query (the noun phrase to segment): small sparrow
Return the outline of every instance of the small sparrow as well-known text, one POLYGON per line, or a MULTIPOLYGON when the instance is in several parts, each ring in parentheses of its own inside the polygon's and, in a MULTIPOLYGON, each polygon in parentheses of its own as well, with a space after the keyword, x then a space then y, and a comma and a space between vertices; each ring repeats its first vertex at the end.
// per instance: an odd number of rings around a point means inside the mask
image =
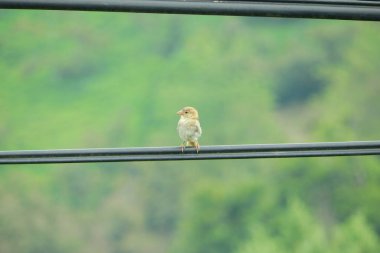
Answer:
POLYGON ((181 145, 181 151, 184 152, 185 145, 186 146, 194 146, 196 149, 197 153, 199 152, 200 146, 198 142, 198 138, 202 135, 202 130, 199 121, 199 117, 198 113, 196 109, 192 107, 184 107, 184 108, 177 112, 177 114, 181 116, 179 121, 178 124, 177 130, 181 139, 184 141, 181 145))

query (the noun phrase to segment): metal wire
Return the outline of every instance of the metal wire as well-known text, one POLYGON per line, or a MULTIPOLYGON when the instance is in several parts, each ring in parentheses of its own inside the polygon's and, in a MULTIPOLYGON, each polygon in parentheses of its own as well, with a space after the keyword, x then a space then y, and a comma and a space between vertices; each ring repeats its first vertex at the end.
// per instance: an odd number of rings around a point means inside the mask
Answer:
POLYGON ((204 160, 227 159, 243 159, 266 158, 314 157, 341 156, 380 155, 380 141, 366 141, 362 142, 338 142, 316 143, 282 144, 231 145, 225 146, 203 146, 198 154, 194 148, 186 148, 184 153, 181 152, 179 147, 153 147, 131 148, 80 149, 56 150, 35 150, 13 151, 0 151, 0 164, 31 164, 54 163, 78 163, 101 162, 120 162, 143 161, 161 161, 184 160, 204 160))
POLYGON ((189 0, 191 1, 181 0, 116 0, 0 0, 0 8, 9 9, 30 9, 55 10, 105 11, 118 12, 164 13, 189 14, 216 15, 251 16, 285 17, 302 18, 336 19, 353 20, 367 20, 380 21, 380 2, 376 1, 346 0, 347 1, 337 0, 270 0, 266 1, 254 0, 247 1, 243 0, 235 1, 189 0))

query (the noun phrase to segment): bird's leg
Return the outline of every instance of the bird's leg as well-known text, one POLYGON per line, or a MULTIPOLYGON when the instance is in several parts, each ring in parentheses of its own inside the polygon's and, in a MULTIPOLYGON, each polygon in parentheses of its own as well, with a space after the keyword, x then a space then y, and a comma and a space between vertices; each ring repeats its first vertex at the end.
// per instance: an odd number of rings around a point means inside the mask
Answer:
POLYGON ((184 150, 186 145, 186 141, 185 141, 183 142, 182 142, 180 146, 182 154, 183 152, 184 154, 184 150))
POLYGON ((200 147, 199 143, 197 140, 195 143, 195 148, 197 153, 199 153, 200 147))
POLYGON ((192 141, 190 142, 191 146, 195 147, 197 153, 199 153, 200 147, 199 142, 197 141, 192 141))

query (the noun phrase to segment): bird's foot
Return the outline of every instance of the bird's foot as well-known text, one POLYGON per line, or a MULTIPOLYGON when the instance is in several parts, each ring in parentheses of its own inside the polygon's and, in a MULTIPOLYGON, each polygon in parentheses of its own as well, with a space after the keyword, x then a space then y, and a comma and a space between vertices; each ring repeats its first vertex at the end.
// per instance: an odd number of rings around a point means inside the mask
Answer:
POLYGON ((200 147, 199 143, 196 143, 195 147, 197 154, 199 153, 200 147))
POLYGON ((185 147, 185 145, 183 144, 181 144, 180 147, 182 153, 184 153, 185 147))

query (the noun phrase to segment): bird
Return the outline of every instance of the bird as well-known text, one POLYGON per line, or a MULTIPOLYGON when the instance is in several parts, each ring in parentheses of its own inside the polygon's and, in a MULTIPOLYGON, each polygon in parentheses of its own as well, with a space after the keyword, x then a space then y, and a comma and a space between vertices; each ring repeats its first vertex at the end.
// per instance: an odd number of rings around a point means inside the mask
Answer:
POLYGON ((183 153, 186 146, 194 146, 198 154, 199 153, 200 147, 198 140, 202 133, 202 131, 199 120, 199 116, 198 112, 194 107, 186 106, 177 112, 177 115, 180 115, 180 118, 178 122, 177 130, 179 135, 183 142, 180 146, 182 153, 183 153))

